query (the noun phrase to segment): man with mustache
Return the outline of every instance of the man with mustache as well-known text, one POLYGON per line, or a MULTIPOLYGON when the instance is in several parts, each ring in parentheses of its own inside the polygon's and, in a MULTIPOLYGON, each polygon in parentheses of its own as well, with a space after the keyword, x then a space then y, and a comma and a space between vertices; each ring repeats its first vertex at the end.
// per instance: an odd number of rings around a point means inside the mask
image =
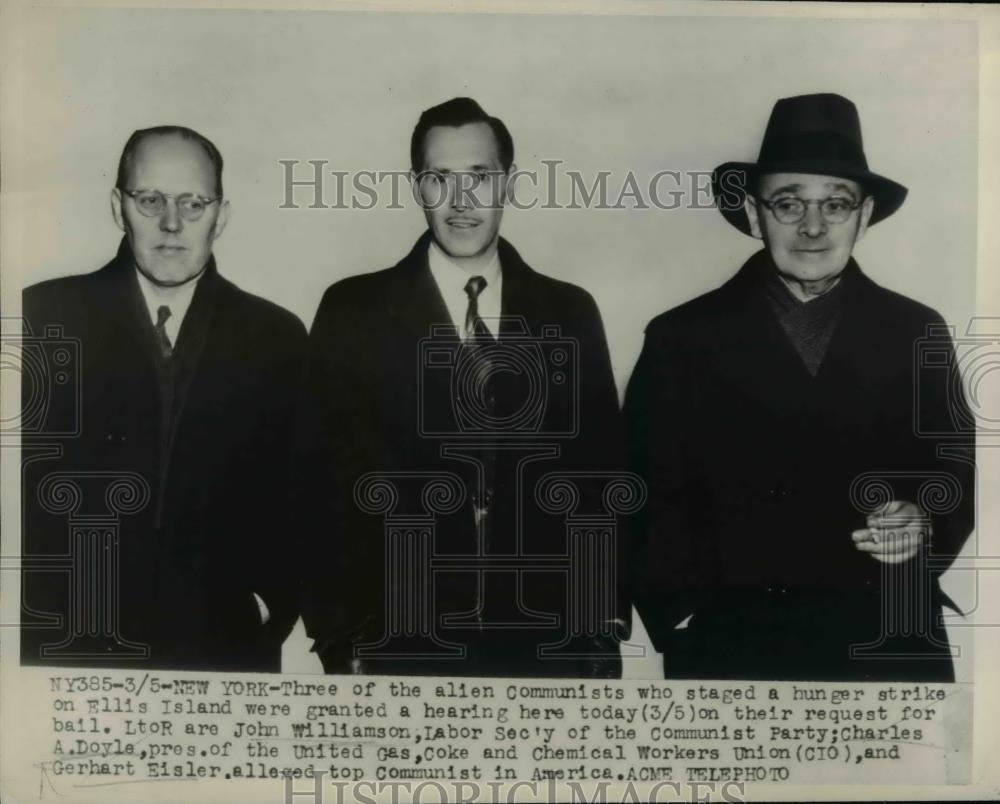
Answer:
MULTIPOLYGON (((545 475, 620 470, 617 398, 599 311, 586 291, 535 272, 499 233, 513 167, 514 144, 505 125, 468 98, 455 98, 423 112, 411 138, 412 182, 429 228, 395 267, 339 281, 326 292, 312 326, 299 438, 299 511, 313 560, 304 607, 304 622, 327 672, 485 676, 618 676, 621 670, 617 644, 627 617, 617 573, 622 565, 616 541, 602 542, 600 579, 571 586, 579 565, 567 566, 566 520, 538 497, 545 475)), ((577 477, 579 510, 598 512, 603 508, 598 479, 577 477)))
MULTIPOLYGON (((281 534, 287 526, 290 425, 306 336, 302 323, 289 312, 241 290, 219 274, 211 249, 229 219, 230 207, 222 188, 222 157, 213 142, 189 128, 169 125, 135 131, 124 146, 110 203, 114 221, 124 233, 117 255, 97 272, 46 281, 24 290, 25 323, 36 338, 57 330, 61 342, 76 343, 76 366, 55 359, 46 422, 79 421, 78 433, 45 441, 45 433, 24 433, 24 547, 22 657, 24 663, 183 669, 279 671, 282 645, 297 616, 297 589, 281 534), (78 372, 79 385, 58 381, 65 369, 78 372), (68 553, 74 564, 69 574, 60 562, 68 553), (56 453, 34 450, 42 443, 56 447, 56 453)), ((32 409, 32 385, 24 382, 25 410, 32 409)))
POLYGON ((764 244, 725 285, 653 319, 628 387, 625 408, 632 467, 647 479, 650 497, 638 530, 635 570, 636 605, 671 677, 838 680, 947 680, 953 678, 950 650, 939 617, 944 599, 937 578, 961 548, 973 525, 972 437, 955 426, 970 417, 954 369, 953 345, 937 312, 873 283, 850 255, 858 239, 901 206, 907 189, 867 169, 856 106, 839 95, 819 94, 782 99, 774 107, 757 163, 725 163, 714 172, 719 209, 731 225, 764 244), (920 372, 919 346, 934 346, 946 370, 920 372), (958 442, 958 453, 945 454, 944 446, 958 442))

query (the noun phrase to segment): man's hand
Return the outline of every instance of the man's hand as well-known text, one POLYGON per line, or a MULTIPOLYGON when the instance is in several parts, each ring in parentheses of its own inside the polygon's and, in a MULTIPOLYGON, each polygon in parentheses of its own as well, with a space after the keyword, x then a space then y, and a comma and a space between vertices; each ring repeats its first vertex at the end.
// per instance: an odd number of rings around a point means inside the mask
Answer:
POLYGON ((900 563, 914 557, 929 540, 931 535, 931 525, 929 517, 921 508, 910 502, 893 500, 869 516, 867 521, 868 527, 854 531, 851 537, 859 551, 870 553, 874 558, 885 563, 900 563))

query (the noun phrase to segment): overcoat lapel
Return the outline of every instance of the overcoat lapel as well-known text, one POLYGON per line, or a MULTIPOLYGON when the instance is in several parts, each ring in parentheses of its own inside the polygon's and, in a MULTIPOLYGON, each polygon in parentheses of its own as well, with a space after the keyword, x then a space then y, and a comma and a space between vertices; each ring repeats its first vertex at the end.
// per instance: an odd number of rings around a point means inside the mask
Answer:
MULTIPOLYGON (((809 391, 813 380, 775 317, 761 288, 760 272, 768 267, 761 264, 765 251, 751 258, 725 286, 725 325, 721 331, 711 336, 719 339, 715 370, 740 392, 756 402, 763 409, 790 415, 800 408, 809 391)), ((693 359, 697 362, 702 357, 694 354, 693 359)))
MULTIPOLYGON (((419 238, 412 250, 396 267, 397 280, 387 295, 386 306, 389 320, 382 324, 418 338, 427 337, 431 334, 431 325, 451 325, 450 315, 430 270, 428 252, 431 237, 429 231, 419 238)), ((455 338, 459 335, 451 326, 455 338)))
MULTIPOLYGON (((513 246, 501 238, 498 244, 498 249, 503 275, 503 286, 501 304, 500 338, 529 334, 522 331, 520 319, 524 319, 530 329, 537 323, 539 299, 532 293, 531 280, 532 273, 513 246)), ((532 332, 536 337, 541 333, 532 332)))
POLYGON ((458 345, 458 333, 431 272, 427 257, 431 236, 426 231, 407 255, 386 273, 382 303, 372 307, 386 319, 369 322, 373 333, 371 359, 374 363, 371 370, 388 381, 379 383, 380 390, 372 403, 381 413, 390 429, 402 427, 398 435, 409 448, 399 450, 393 461, 406 463, 439 460, 437 440, 420 438, 426 426, 431 432, 448 431, 452 406, 451 372, 445 367, 425 365, 426 351, 422 344, 433 335, 435 344, 451 349, 458 345), (410 410, 409 417, 399 418, 399 410, 410 410))
MULTIPOLYGON (((173 413, 175 424, 175 431, 179 428, 197 370, 207 345, 211 343, 218 345, 218 340, 210 337, 215 319, 221 314, 218 310, 224 295, 223 280, 218 276, 213 256, 199 281, 178 335, 173 357, 174 406, 173 413)), ((235 321, 230 324, 238 330, 240 323, 235 321)), ((246 325, 252 322, 241 322, 246 325)))
POLYGON ((857 388, 871 361, 872 347, 871 340, 877 326, 870 304, 874 286, 852 258, 844 272, 843 305, 826 353, 815 377, 811 375, 775 316, 761 288, 761 271, 772 270, 766 251, 761 251, 750 258, 726 286, 729 324, 720 362, 722 371, 770 409, 793 413, 834 389, 840 394, 846 383, 857 388))
POLYGON ((218 275, 213 256, 199 281, 180 330, 170 365, 163 365, 151 322, 135 273, 134 258, 124 237, 115 259, 102 270, 105 287, 100 289, 111 325, 104 336, 114 342, 101 344, 94 349, 101 354, 113 354, 120 360, 123 349, 134 348, 145 376, 129 378, 133 393, 143 386, 157 388, 163 380, 162 372, 169 372, 172 385, 170 412, 163 409, 163 396, 156 394, 161 402, 158 411, 167 438, 161 442, 162 453, 160 457, 161 491, 157 506, 157 521, 160 520, 172 453, 184 421, 184 412, 189 406, 189 396, 199 393, 199 384, 195 380, 207 344, 213 340, 210 336, 218 296, 224 295, 223 280, 218 275))
POLYGON ((95 353, 120 355, 122 348, 127 348, 128 344, 136 345, 143 356, 144 367, 155 376, 157 347, 151 322, 139 287, 133 256, 127 242, 123 237, 116 257, 100 271, 101 285, 95 294, 99 301, 95 309, 103 309, 111 326, 104 333, 109 342, 94 343, 95 353))
POLYGON ((877 286, 861 270, 852 257, 844 273, 845 290, 840 319, 831 339, 825 358, 816 377, 818 387, 822 392, 836 387, 842 393, 848 388, 861 395, 867 387, 869 374, 879 369, 873 356, 877 354, 879 330, 883 324, 882 317, 872 303, 875 299, 877 286))

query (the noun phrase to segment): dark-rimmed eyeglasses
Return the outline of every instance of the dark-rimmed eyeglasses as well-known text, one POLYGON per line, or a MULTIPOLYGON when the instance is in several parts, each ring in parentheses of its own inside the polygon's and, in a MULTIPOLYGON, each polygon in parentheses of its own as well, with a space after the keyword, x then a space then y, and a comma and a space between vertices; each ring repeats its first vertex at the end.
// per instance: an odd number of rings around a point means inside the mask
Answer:
POLYGON ((139 212, 143 215, 149 217, 157 217, 163 214, 166 209, 168 199, 174 199, 177 206, 180 217, 188 222, 195 222, 201 218, 210 204, 220 201, 223 197, 207 198, 194 193, 188 193, 177 195, 166 194, 156 190, 121 190, 127 195, 132 198, 139 212))
POLYGON ((796 224, 805 218, 808 206, 817 205, 823 220, 829 224, 840 224, 846 222, 854 212, 862 205, 863 201, 855 201, 851 199, 837 196, 815 200, 806 200, 793 196, 789 196, 770 201, 758 197, 756 201, 770 211, 778 222, 784 224, 796 224))

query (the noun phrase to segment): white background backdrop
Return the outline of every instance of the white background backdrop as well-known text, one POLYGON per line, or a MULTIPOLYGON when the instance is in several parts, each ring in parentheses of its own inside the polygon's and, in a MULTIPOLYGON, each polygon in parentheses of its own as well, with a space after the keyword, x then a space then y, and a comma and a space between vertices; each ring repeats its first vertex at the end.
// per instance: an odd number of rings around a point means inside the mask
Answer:
MULTIPOLYGON (((779 97, 818 91, 838 91, 859 106, 870 167, 910 187, 909 199, 895 216, 873 228, 855 254, 874 280, 935 307, 962 330, 975 308, 977 179, 978 73, 976 27, 964 22, 569 16, 433 15, 314 12, 53 9, 33 11, 6 57, 18 70, 5 81, 6 125, 3 139, 5 316, 20 287, 42 279, 97 269, 113 255, 119 234, 107 202, 121 148, 133 129, 172 122, 193 127, 217 143, 226 160, 224 183, 234 214, 216 250, 221 272, 240 286, 291 309, 309 326, 324 288, 340 277, 389 266, 405 253, 423 229, 423 219, 404 191, 405 210, 306 209, 310 193, 299 190, 300 210, 284 210, 281 159, 325 159, 333 170, 405 170, 411 130, 421 110, 456 95, 471 95, 511 128, 519 168, 543 171, 542 159, 559 159, 591 181, 599 170, 611 171, 612 198, 629 170, 644 178, 660 170, 709 170, 726 159, 755 159, 770 108, 779 97)), ((724 281, 757 246, 711 210, 544 210, 508 211, 502 231, 534 268, 589 289, 601 307, 619 387, 623 390, 650 317, 724 281)), ((299 631, 286 647, 286 670, 318 669, 299 631)), ((631 675, 657 674, 653 660, 625 669, 631 675)))

